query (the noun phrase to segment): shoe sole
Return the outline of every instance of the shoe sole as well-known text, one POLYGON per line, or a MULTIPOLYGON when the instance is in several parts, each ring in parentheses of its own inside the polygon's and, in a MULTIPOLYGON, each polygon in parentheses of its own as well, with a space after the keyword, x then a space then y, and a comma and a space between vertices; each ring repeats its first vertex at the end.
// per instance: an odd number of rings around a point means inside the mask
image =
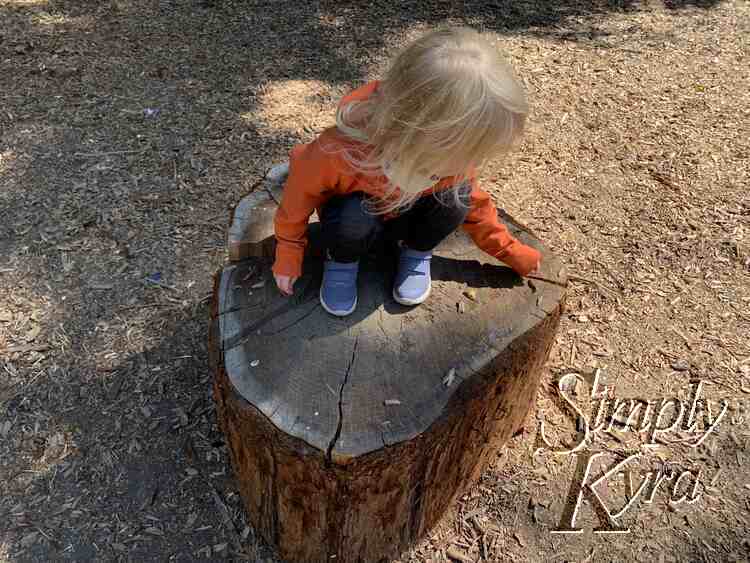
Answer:
POLYGON ((321 304, 325 311, 335 316, 342 317, 350 315, 356 308, 358 300, 357 296, 355 296, 355 300, 350 310, 344 311, 335 311, 329 308, 326 304, 323 298, 322 293, 322 286, 319 292, 319 299, 321 304))
POLYGON ((431 284, 425 293, 421 296, 417 298, 413 299, 404 298, 397 295, 395 286, 392 293, 394 300, 400 304, 407 306, 411 306, 420 304, 426 300, 429 296, 431 291, 431 284))

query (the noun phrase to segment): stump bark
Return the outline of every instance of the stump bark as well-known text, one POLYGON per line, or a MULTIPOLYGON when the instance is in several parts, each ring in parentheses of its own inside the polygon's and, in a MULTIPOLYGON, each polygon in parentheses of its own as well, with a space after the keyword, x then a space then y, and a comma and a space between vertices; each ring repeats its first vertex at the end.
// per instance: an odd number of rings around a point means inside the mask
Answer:
POLYGON ((256 193, 253 198, 267 209, 254 215, 240 205, 235 210, 228 239, 237 260, 216 274, 210 333, 210 346, 218 417, 229 446, 233 467, 251 520, 257 531, 289 561, 383 562, 405 550, 439 520, 454 499, 476 480, 487 461, 522 425, 532 405, 563 306, 566 277, 559 262, 523 227, 503 215, 515 236, 543 251, 543 280, 524 280, 477 249, 461 232, 453 235, 438 248, 432 262, 433 290, 427 302, 413 309, 399 305, 390 296, 395 258, 386 246, 361 263, 358 309, 352 316, 337 319, 324 311, 317 300, 323 264, 315 254, 315 227, 311 226, 311 250, 292 299, 280 295, 269 270, 272 262, 272 190, 264 188, 268 196, 256 193))

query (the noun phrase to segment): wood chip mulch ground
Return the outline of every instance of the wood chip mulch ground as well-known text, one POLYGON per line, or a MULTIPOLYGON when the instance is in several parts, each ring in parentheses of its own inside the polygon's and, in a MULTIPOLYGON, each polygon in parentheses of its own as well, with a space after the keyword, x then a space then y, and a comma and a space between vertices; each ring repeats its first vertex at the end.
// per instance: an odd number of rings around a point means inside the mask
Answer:
MULTIPOLYGON (((526 142, 510 160, 488 166, 482 182, 501 205, 535 231, 565 262, 572 279, 567 308, 533 417, 442 523, 401 561, 738 561, 750 559, 748 399, 750 395, 750 63, 750 7, 745 1, 477 1, 353 2, 0 0, 0 561, 108 561, 277 560, 249 526, 231 475, 225 445, 215 423, 206 353, 206 333, 211 275, 224 262, 227 212, 272 163, 283 161, 292 144, 311 139, 332 121, 332 108, 341 94, 378 75, 389 55, 407 40, 440 23, 469 24, 493 34, 527 88, 534 109, 526 142), (618 519, 630 534, 593 534, 599 523, 589 503, 578 514, 579 535, 551 534, 560 525, 577 458, 550 451, 576 444, 576 423, 557 392, 560 377, 576 372, 582 379, 565 390, 587 414, 594 409, 588 385, 598 368, 616 398, 678 398, 689 404, 691 389, 703 380, 700 429, 716 418, 725 399, 726 413, 705 443, 693 448, 683 428, 664 434, 650 454, 631 467, 635 484, 672 466, 700 471, 696 503, 669 504, 670 486, 657 487, 652 504, 639 500, 618 519)), ((643 434, 615 431, 597 435, 597 445, 620 459, 643 442, 643 434)), ((613 477, 602 498, 616 513, 635 492, 613 477)))

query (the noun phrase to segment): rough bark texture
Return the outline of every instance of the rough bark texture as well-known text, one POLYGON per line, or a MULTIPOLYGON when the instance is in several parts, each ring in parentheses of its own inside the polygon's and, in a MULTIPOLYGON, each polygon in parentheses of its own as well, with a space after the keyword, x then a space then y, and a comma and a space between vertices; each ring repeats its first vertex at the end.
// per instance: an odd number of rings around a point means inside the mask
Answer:
MULTIPOLYGON (((281 431, 261 412, 236 393, 228 378, 219 353, 215 357, 215 394, 221 426, 228 439, 234 469, 253 525, 288 561, 323 562, 335 555, 338 562, 384 561, 404 550, 435 524, 454 500, 476 480, 490 455, 500 447, 521 427, 534 401, 543 364, 549 352, 562 308, 562 303, 536 326, 503 350, 491 364, 469 381, 463 382, 446 407, 443 415, 424 433, 409 441, 384 448, 339 465, 328 460, 325 453, 281 431)), ((215 323, 212 350, 217 353, 215 323)))

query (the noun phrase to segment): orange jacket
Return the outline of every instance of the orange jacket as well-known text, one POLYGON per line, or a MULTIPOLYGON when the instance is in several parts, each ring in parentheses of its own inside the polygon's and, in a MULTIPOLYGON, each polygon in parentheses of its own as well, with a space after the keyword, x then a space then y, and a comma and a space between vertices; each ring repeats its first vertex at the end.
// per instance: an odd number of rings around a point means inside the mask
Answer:
MULTIPOLYGON (((301 275, 304 252, 307 241, 307 223, 314 210, 319 210, 329 197, 357 192, 380 196, 386 193, 387 179, 383 176, 366 176, 354 170, 335 149, 344 144, 356 143, 334 128, 325 131, 313 142, 296 146, 291 150, 289 174, 283 192, 282 200, 275 216, 276 258, 272 269, 275 274, 296 277, 301 275)), ((496 209, 489 195, 478 187, 475 177, 471 177, 471 207, 463 226, 477 246, 490 255, 506 263, 522 276, 528 274, 542 257, 538 251, 521 243, 510 234, 506 226, 498 220, 496 209)), ((341 104, 365 99, 372 94, 377 87, 378 82, 370 82, 342 99, 341 104)), ((444 178, 433 187, 424 191, 423 195, 456 185, 454 178, 444 178)))

